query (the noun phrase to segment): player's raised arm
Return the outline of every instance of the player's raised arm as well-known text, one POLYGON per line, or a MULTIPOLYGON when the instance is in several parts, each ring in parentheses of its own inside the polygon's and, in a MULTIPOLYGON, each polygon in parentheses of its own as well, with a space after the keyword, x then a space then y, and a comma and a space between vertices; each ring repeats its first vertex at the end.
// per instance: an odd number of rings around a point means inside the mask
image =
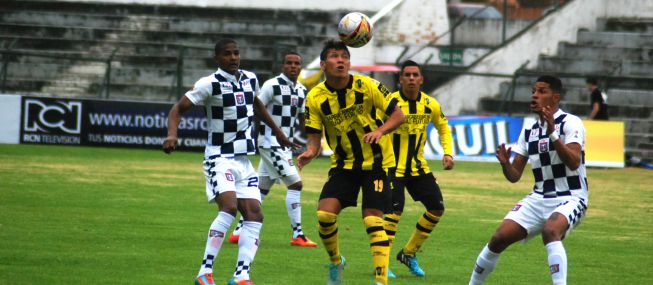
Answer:
POLYGON ((511 152, 511 148, 506 148, 505 144, 501 144, 496 150, 495 154, 500 163, 502 167, 503 173, 506 179, 511 182, 515 183, 519 181, 523 173, 525 166, 528 161, 527 157, 517 154, 511 164, 510 160, 511 152))
POLYGON ((163 144, 163 151, 168 154, 175 150, 177 143, 177 136, 178 126, 181 119, 181 115, 191 108, 193 104, 186 96, 182 96, 182 97, 171 109, 168 116, 168 131, 167 136, 163 144))

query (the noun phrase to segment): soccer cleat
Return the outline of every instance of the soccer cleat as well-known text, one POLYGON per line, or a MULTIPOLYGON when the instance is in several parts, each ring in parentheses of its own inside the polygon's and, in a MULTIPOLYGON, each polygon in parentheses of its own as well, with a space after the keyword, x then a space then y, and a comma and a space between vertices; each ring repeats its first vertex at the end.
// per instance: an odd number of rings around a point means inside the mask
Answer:
POLYGON ((412 256, 404 254, 403 249, 397 254, 396 259, 408 267, 409 271, 414 275, 418 277, 422 277, 426 274, 424 272, 419 266, 416 256, 412 256))
POLYGON ((329 268, 329 274, 327 282, 327 285, 341 285, 342 283, 342 273, 344 269, 344 267, 346 263, 344 256, 341 256, 341 263, 337 265, 333 264, 329 264, 327 267, 329 268))
POLYGON ((250 280, 244 280, 246 279, 241 280, 237 279, 234 277, 232 277, 227 284, 228 285, 254 285, 254 283, 250 280))
POLYGON ((292 239, 290 244, 293 246, 310 247, 316 247, 317 245, 318 244, 314 242, 309 239, 303 235, 301 235, 296 238, 294 238, 292 239))
POLYGON ((239 235, 234 235, 236 234, 231 233, 229 237, 229 243, 238 243, 239 239, 239 235))
POLYGON ((388 266, 388 275, 387 273, 388 278, 396 278, 396 275, 392 272, 390 268, 388 266))
POLYGON ((197 277, 195 280, 195 285, 215 285, 212 278, 213 273, 209 273, 197 277))

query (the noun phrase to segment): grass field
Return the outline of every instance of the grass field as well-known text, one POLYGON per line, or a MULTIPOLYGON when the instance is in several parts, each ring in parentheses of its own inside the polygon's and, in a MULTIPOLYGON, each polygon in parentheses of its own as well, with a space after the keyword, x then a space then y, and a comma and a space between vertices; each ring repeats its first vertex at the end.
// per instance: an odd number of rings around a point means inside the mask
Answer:
MULTIPOLYGON (((207 228, 217 213, 217 207, 206 203, 200 153, 179 152, 169 156, 158 151, 122 149, 14 145, 0 145, 0 284, 191 284, 201 262, 207 228)), ((582 225, 565 241, 569 262, 569 284, 653 284, 653 228, 649 223, 653 210, 653 171, 627 168, 623 169, 589 169, 590 197, 589 212, 582 225)), ((503 178, 497 163, 457 162, 455 171, 443 172, 437 160, 432 165, 442 187, 447 208, 446 214, 417 257, 427 274, 424 278, 412 277, 403 266, 393 259, 390 265, 399 278, 391 280, 391 284, 466 284, 477 255, 508 210, 533 187, 529 169, 519 183, 511 184, 503 178)), ((321 245, 316 248, 297 248, 288 246, 291 232, 284 205, 285 189, 276 186, 263 205, 265 220, 261 236, 262 242, 251 274, 256 284, 324 284, 328 259, 321 245)), ((526 244, 517 244, 507 250, 487 284, 550 284, 545 250, 538 238, 526 244)), ((372 284, 372 268, 368 242, 360 216, 360 208, 348 208, 339 219, 341 250, 349 262, 344 274, 345 284, 372 284)), ((317 198, 328 169, 328 159, 318 159, 304 170, 303 221, 305 232, 318 242, 315 213, 317 198)), ((216 284, 226 284, 234 269, 237 246, 225 243, 216 263, 216 284)), ((406 241, 423 209, 408 199, 406 212, 401 221, 397 241, 398 246, 406 241)), ((252 157, 254 164, 258 163, 258 157, 252 157)))

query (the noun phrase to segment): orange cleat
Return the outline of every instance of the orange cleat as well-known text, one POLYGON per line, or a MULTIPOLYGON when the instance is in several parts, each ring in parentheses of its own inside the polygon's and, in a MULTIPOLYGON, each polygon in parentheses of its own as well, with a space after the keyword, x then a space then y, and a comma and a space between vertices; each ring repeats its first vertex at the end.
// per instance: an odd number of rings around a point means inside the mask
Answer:
POLYGON ((291 240, 291 244, 292 246, 311 247, 316 247, 317 245, 318 244, 314 242, 309 239, 303 235, 296 237, 291 240))
POLYGON ((239 235, 235 235, 232 233, 231 235, 230 233, 229 239, 229 243, 238 243, 239 239, 239 235))
POLYGON ((195 285, 215 285, 214 281, 213 283, 212 273, 208 273, 200 276, 195 279, 195 285))

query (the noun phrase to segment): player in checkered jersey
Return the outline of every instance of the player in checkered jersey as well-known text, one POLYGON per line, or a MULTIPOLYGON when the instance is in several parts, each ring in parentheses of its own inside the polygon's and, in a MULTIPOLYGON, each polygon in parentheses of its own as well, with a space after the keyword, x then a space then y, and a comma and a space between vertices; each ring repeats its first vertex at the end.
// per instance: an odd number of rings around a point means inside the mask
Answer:
MULTIPOLYGON (((283 181, 287 188, 286 199, 287 212, 290 219, 293 234, 290 244, 295 246, 316 247, 316 243, 307 238, 302 230, 300 197, 303 184, 293 161, 291 150, 281 147, 272 133, 272 129, 261 124, 259 128, 258 146, 261 159, 259 165, 259 186, 262 202, 268 194, 272 185, 276 182, 283 181)), ((303 128, 304 124, 305 95, 306 89, 297 79, 301 70, 302 58, 297 52, 289 51, 283 55, 282 73, 264 83, 259 94, 259 98, 271 115, 276 125, 282 129, 288 138, 293 138, 296 120, 300 121, 299 126, 303 128)), ((242 215, 238 224, 228 239, 233 244, 238 242, 243 220, 242 215)))
POLYGON ((209 202, 216 202, 219 208, 219 213, 209 228, 203 261, 195 281, 195 285, 215 285, 213 278, 213 265, 222 245, 226 232, 234 219, 238 208, 245 219, 242 236, 239 242, 239 247, 236 270, 228 285, 240 285, 253 284, 250 279, 249 272, 259 244, 259 234, 262 226, 263 216, 260 206, 261 197, 258 188, 258 176, 246 155, 255 155, 255 143, 251 135, 251 129, 254 115, 270 126, 280 144, 286 147, 296 147, 275 124, 256 94, 258 90, 258 81, 254 73, 239 69, 240 55, 237 43, 230 39, 222 39, 215 44, 215 59, 219 67, 216 72, 197 81, 193 89, 187 92, 171 109, 168 120, 168 135, 163 145, 163 149, 167 154, 174 150, 177 144, 177 130, 182 114, 194 105, 205 105, 208 123, 208 142, 205 150, 204 167, 206 179, 206 194, 209 202))
POLYGON ((515 205, 478 256, 469 284, 482 284, 495 267, 501 253, 510 245, 520 240, 525 241, 540 234, 547 251, 549 266, 553 284, 566 284, 567 274, 567 256, 562 241, 581 221, 587 211, 588 201, 588 187, 584 162, 585 131, 582 122, 577 116, 564 112, 559 108, 562 86, 560 79, 546 75, 538 78, 533 87, 530 109, 539 115, 539 120, 533 125, 523 130, 513 150, 516 155, 510 163, 511 148, 506 149, 503 144, 497 148, 496 155, 502 167, 504 176, 512 183, 517 182, 521 177, 528 159, 530 160, 535 181, 533 191, 515 205))

